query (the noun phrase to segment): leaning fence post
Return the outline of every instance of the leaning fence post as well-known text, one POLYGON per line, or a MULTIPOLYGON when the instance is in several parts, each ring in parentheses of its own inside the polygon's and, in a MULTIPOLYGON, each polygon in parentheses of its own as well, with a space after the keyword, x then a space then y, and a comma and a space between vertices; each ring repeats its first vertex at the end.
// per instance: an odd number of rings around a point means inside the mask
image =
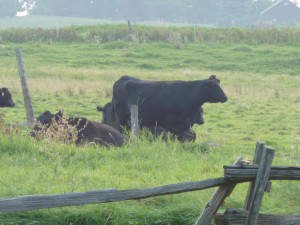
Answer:
POLYGON ((127 21, 128 27, 128 33, 129 41, 133 41, 134 38, 133 31, 130 20, 127 21))
POLYGON ((274 155, 275 150, 271 148, 267 147, 266 147, 263 153, 261 161, 256 178, 254 187, 252 197, 249 201, 250 201, 250 205, 247 217, 246 224, 247 225, 254 225, 257 223, 259 210, 261 206, 263 194, 264 194, 265 187, 268 181, 269 174, 271 167, 274 155))
MULTIPOLYGON (((209 202, 207 203, 205 208, 202 212, 200 216, 196 222, 195 225, 207 225, 211 224, 213 217, 217 211, 220 207, 226 197, 229 196, 235 187, 236 185, 236 183, 232 183, 232 184, 225 185, 218 188, 215 192, 213 196, 209 202)), ((243 159, 241 155, 234 163, 233 165, 241 165, 243 159)))
POLYGON ((21 49, 17 48, 16 51, 17 59, 19 70, 19 74, 22 88, 24 99, 25 106, 26 110, 27 121, 28 125, 31 125, 34 121, 34 113, 32 105, 30 96, 29 91, 26 74, 22 56, 22 52, 21 49))
MULTIPOLYGON (((266 143, 258 141, 256 145, 255 154, 253 160, 253 164, 257 164, 260 165, 262 160, 263 155, 265 147, 265 144, 266 143)), ((245 203, 244 208, 245 210, 249 210, 251 202, 250 203, 250 199, 252 199, 253 191, 255 184, 254 180, 253 182, 250 183, 249 186, 245 203)))
POLYGON ((131 105, 130 109, 131 113, 131 127, 132 135, 136 137, 140 136, 139 135, 139 131, 138 116, 138 106, 136 105, 131 105))

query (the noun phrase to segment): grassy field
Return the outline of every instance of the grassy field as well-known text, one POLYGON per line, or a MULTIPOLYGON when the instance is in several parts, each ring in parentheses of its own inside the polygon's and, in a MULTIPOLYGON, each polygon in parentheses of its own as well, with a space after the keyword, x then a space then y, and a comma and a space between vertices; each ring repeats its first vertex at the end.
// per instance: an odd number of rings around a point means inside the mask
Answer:
MULTIPOLYGON (((29 128, 16 128, 17 134, 10 134, 7 130, 1 131, 0 142, 0 185, 0 197, 9 197, 32 194, 52 194, 89 191, 110 188, 126 189, 150 187, 188 181, 194 181, 223 176, 223 165, 231 164, 239 155, 252 160, 256 142, 262 140, 276 149, 273 165, 299 166, 300 158, 300 88, 300 64, 299 43, 262 44, 225 42, 203 43, 184 43, 174 40, 167 42, 153 42, 141 43, 122 41, 113 41, 102 43, 59 43, 51 42, 2 43, 0 47, 0 85, 10 87, 16 104, 16 108, 1 108, 0 112, 7 126, 13 125, 26 119, 14 48, 22 48, 31 95, 36 117, 47 109, 56 112, 61 108, 70 116, 83 116, 93 120, 101 120, 101 115, 96 110, 96 106, 110 101, 112 84, 122 75, 126 74, 144 79, 163 80, 191 80, 208 78, 212 74, 216 74, 221 80, 221 85, 229 98, 228 102, 221 104, 204 104, 205 125, 194 125, 197 136, 196 142, 189 144, 152 142, 142 139, 136 143, 128 143, 125 147, 107 149, 97 146, 87 146, 77 147, 64 144, 45 141, 37 142, 28 137, 29 128)), ((210 190, 125 202, 41 210, 26 212, 0 214, 0 224, 155 224, 194 224, 214 190, 210 190)), ((300 213, 299 181, 274 181, 271 193, 265 194, 261 211, 265 213, 279 213, 287 214, 300 213)), ((247 184, 240 184, 224 204, 223 209, 230 207, 243 207, 247 189, 247 184)))

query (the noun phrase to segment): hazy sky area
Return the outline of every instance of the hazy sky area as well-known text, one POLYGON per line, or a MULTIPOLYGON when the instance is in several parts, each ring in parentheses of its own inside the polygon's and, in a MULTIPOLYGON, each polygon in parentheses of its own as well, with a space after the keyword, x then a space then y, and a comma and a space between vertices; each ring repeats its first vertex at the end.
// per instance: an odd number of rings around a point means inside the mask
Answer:
MULTIPOLYGON (((31 4, 31 2, 25 2, 27 1, 23 2, 23 8, 24 10, 17 12, 17 14, 15 15, 20 16, 25 16, 29 15, 28 9, 31 10, 33 9, 35 4, 37 3, 34 0, 31 4)), ((300 0, 290 0, 290 1, 296 3, 299 7, 300 3, 300 0)), ((272 0, 272 2, 276 2, 278 0, 272 0)), ((23 0, 19 0, 19 2, 25 1, 23 0)), ((93 0, 89 1, 92 3, 93 3, 93 0)), ((258 0, 253 0, 256 1, 260 1, 258 0)))
POLYGON ((114 21, 126 21, 130 20, 133 23, 146 22, 184 24, 191 24, 203 26, 210 26, 229 27, 234 26, 238 27, 253 26, 254 23, 260 26, 264 24, 291 26, 300 25, 300 8, 293 3, 300 4, 300 0, 279 0, 277 6, 282 5, 276 11, 276 15, 266 15, 261 13, 277 2, 273 0, 173 0, 109 0, 83 0, 79 1, 69 0, 0 0, 0 5, 4 5, 4 8, 0 9, 0 19, 4 18, 28 16, 43 16, 60 17, 79 18, 103 20, 114 21))

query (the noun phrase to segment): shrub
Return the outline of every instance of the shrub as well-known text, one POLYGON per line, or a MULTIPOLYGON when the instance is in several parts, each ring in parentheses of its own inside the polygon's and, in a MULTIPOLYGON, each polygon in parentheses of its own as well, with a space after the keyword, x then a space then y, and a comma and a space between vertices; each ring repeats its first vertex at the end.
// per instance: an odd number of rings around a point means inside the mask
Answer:
POLYGON ((64 115, 63 115, 59 121, 54 120, 53 118, 51 124, 42 124, 39 122, 36 123, 37 131, 34 131, 34 136, 37 140, 41 140, 42 139, 49 142, 50 141, 62 142, 66 143, 75 144, 77 137, 79 131, 77 130, 76 126, 73 126, 68 123, 68 117, 64 115))

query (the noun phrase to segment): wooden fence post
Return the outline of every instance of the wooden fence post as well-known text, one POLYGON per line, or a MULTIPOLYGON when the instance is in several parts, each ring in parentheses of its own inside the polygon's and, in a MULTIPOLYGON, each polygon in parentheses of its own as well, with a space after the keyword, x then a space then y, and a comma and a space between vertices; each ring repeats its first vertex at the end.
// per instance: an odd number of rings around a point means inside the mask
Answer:
POLYGON ((266 185, 268 181, 269 174, 271 167, 274 155, 275 150, 271 148, 267 147, 266 147, 263 153, 260 166, 256 177, 255 184, 252 197, 249 201, 250 201, 250 205, 247 217, 246 224, 247 225, 254 225, 257 223, 259 210, 261 205, 262 199, 266 185))
POLYGON ((139 129, 138 114, 138 106, 136 105, 131 105, 130 109, 131 113, 131 128, 132 136, 137 137, 139 136, 139 131, 140 133, 139 129))
POLYGON ((130 20, 127 21, 128 27, 128 33, 129 41, 133 41, 134 40, 134 36, 133 31, 130 20))
POLYGON ((32 125, 34 121, 34 113, 32 105, 30 96, 29 91, 26 74, 24 65, 23 60, 22 53, 21 49, 18 49, 17 47, 16 51, 17 59, 19 70, 19 74, 22 88, 24 99, 25 106, 26 110, 27 122, 28 125, 32 125))
MULTIPOLYGON (((261 163, 261 162, 265 147, 265 143, 263 142, 257 142, 256 146, 255 153, 252 164, 256 164, 260 165, 261 163)), ((249 210, 250 206, 250 199, 252 199, 252 197, 254 186, 255 185, 254 181, 250 183, 249 186, 245 203, 244 208, 245 210, 249 210)))

